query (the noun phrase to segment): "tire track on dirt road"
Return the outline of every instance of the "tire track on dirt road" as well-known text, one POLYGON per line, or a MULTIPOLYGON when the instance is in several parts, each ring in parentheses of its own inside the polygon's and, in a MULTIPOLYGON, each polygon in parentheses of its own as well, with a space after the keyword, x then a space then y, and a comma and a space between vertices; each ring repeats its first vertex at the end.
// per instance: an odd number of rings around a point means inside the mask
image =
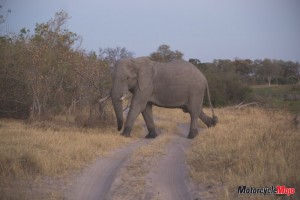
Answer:
POLYGON ((185 149, 190 146, 191 141, 190 141, 185 138, 178 136, 173 136, 172 142, 168 146, 166 150, 165 155, 161 156, 158 162, 153 169, 149 174, 150 187, 152 187, 155 199, 176 200, 184 200, 182 199, 188 200, 192 199, 191 189, 188 181, 188 177, 186 164, 185 159, 185 149))
POLYGON ((166 146, 165 154, 160 157, 158 162, 154 166, 150 173, 148 175, 148 185, 150 190, 152 194, 150 199, 161 200, 209 200, 216 199, 216 197, 202 185, 198 185, 194 184, 189 175, 188 165, 186 161, 186 153, 189 149, 192 143, 192 140, 187 139, 186 136, 189 130, 189 124, 185 123, 179 123, 178 126, 179 135, 172 135, 172 141, 166 146))
POLYGON ((193 184, 189 176, 186 160, 186 152, 190 147, 193 141, 186 138, 189 128, 189 124, 179 124, 177 134, 175 133, 164 135, 164 133, 160 134, 157 138, 153 140, 139 139, 101 158, 92 165, 84 170, 82 174, 78 177, 72 192, 71 199, 104 200, 134 199, 155 200, 177 200, 214 199, 207 193, 207 189, 198 185, 193 184))
POLYGON ((103 158, 100 159, 93 164, 89 167, 84 170, 84 171, 77 180, 73 188, 73 192, 72 199, 81 200, 85 199, 88 200, 98 200, 105 199, 109 191, 111 186, 115 179, 117 174, 131 154, 139 147, 148 143, 150 140, 140 139, 132 143, 114 151, 103 158))

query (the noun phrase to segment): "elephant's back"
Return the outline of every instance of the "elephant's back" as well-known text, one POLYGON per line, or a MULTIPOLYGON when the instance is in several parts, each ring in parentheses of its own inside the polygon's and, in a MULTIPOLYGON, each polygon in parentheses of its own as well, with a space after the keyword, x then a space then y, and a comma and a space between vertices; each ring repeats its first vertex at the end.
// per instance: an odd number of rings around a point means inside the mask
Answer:
POLYGON ((189 77, 192 80, 196 80, 204 84, 207 82, 205 77, 199 69, 191 63, 183 60, 175 60, 168 63, 163 63, 164 66, 162 66, 166 71, 166 73, 169 73, 173 76, 189 77))

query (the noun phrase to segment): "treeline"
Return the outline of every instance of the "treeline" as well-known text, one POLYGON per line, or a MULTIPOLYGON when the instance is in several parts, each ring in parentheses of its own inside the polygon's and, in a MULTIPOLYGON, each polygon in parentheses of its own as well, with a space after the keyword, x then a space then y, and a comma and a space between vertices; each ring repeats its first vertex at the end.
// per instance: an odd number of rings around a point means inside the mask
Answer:
POLYGON ((265 59, 263 60, 237 59, 233 60, 215 60, 211 63, 202 63, 196 59, 190 59, 189 61, 199 68, 206 76, 209 82, 209 85, 211 89, 213 104, 217 106, 224 106, 230 104, 239 103, 243 101, 249 101, 253 100, 251 89, 251 85, 267 85, 271 86, 273 84, 281 85, 290 84, 296 84, 300 82, 300 66, 298 62, 265 59))
MULTIPOLYGON (((82 41, 81 37, 65 28, 65 24, 69 17, 66 12, 62 11, 55 14, 54 18, 45 23, 37 24, 33 34, 24 27, 20 33, 0 36, 0 117, 27 118, 42 119, 61 114, 69 114, 76 115, 82 112, 89 113, 89 117, 93 116, 104 121, 109 113, 104 105, 98 103, 99 99, 107 95, 111 86, 111 65, 115 63, 122 58, 133 57, 133 53, 124 48, 117 47, 113 48, 100 49, 98 53, 94 52, 87 52, 79 47, 82 41)), ((243 101, 251 96, 251 85, 264 84, 292 84, 299 83, 299 63, 276 60, 244 60, 240 59, 230 60, 216 60, 212 63, 202 63, 196 59, 188 60, 195 65, 204 73, 208 80, 214 106, 223 106, 243 101)), ((150 59, 160 62, 165 62, 183 58, 183 53, 177 50, 173 52, 168 45, 161 45, 157 50, 149 55, 150 59)))
MULTIPOLYGON (((256 85, 270 85, 274 84, 281 85, 289 84, 291 85, 300 83, 300 66, 298 62, 285 61, 281 60, 272 60, 268 59, 260 60, 240 59, 230 60, 215 60, 211 63, 202 63, 197 59, 190 59, 188 60, 201 70, 207 78, 209 83, 209 86, 214 106, 223 106, 230 105, 247 101, 256 101, 256 100, 252 91, 251 86, 256 85)), ((155 61, 162 62, 167 62, 178 59, 182 59, 183 53, 177 50, 173 51, 168 45, 162 45, 158 47, 157 51, 150 54, 150 58, 155 61)), ((207 98, 204 102, 208 105, 207 98)))
POLYGON ((105 111, 103 106, 99 107, 98 102, 99 98, 104 97, 111 86, 110 69, 109 64, 120 57, 132 56, 125 48, 108 48, 100 51, 98 56, 95 52, 87 53, 80 48, 81 39, 77 34, 67 30, 64 26, 69 16, 65 11, 57 12, 54 18, 45 23, 36 24, 34 34, 30 34, 29 30, 23 28, 18 35, 8 35, 0 37, 0 117, 29 118, 46 118, 61 113, 74 113, 86 109, 92 112, 97 111, 100 117, 105 118, 105 111))

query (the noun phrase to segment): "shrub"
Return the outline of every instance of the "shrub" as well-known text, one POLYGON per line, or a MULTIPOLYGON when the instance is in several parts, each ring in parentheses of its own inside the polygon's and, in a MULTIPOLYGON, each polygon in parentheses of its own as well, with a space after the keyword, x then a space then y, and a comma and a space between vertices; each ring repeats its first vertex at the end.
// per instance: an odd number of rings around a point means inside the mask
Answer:
MULTIPOLYGON (((209 87, 211 95, 212 104, 215 106, 225 106, 227 105, 239 103, 246 100, 250 94, 251 90, 249 86, 245 84, 242 80, 237 74, 231 73, 227 73, 219 71, 220 72, 206 72, 205 74, 208 80, 209 87)), ((204 101, 204 105, 208 105, 208 104, 207 96, 204 101)))

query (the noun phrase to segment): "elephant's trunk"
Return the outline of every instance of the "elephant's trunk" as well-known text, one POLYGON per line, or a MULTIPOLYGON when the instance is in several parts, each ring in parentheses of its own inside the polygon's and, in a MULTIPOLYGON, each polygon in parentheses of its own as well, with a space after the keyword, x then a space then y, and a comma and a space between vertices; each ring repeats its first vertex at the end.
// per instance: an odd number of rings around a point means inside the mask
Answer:
POLYGON ((121 102, 120 98, 122 95, 123 94, 119 95, 115 94, 117 92, 114 90, 115 89, 111 90, 111 97, 114 110, 116 115, 118 127, 118 131, 120 131, 122 129, 123 123, 123 111, 122 100, 121 102))

